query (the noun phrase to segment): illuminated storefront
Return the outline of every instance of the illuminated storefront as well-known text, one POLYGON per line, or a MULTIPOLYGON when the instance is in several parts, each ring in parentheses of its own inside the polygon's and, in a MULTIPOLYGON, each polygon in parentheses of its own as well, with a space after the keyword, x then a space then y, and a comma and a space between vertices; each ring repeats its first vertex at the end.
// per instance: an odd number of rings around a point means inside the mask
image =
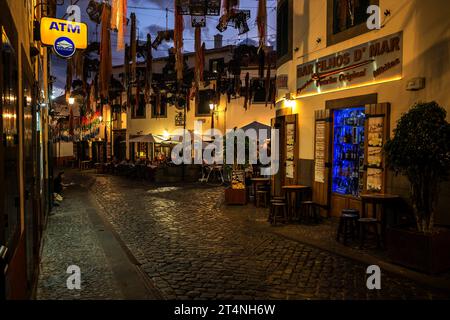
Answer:
MULTIPOLYGON (((386 15, 380 29, 369 30, 366 25, 367 15, 363 12, 338 12, 340 0, 305 1, 279 0, 278 5, 278 63, 277 76, 284 80, 278 87, 276 123, 287 117, 296 116, 298 129, 296 140, 295 178, 292 182, 286 171, 278 179, 279 184, 297 183, 312 186, 313 200, 322 206, 324 215, 339 216, 344 208, 361 209, 360 193, 393 193, 408 198, 409 188, 406 180, 402 177, 395 177, 386 167, 382 147, 392 133, 400 116, 418 101, 436 101, 445 108, 450 108, 450 95, 443 84, 450 82, 450 72, 448 64, 443 64, 439 52, 444 53, 448 59, 448 19, 440 8, 448 5, 444 0, 432 7, 420 2, 383 0, 375 1, 386 15), (407 13, 411 10, 422 13, 413 17, 407 13), (347 15, 346 23, 338 23, 347 15)), ((445 212, 450 199, 443 194, 440 211, 445 212)), ((440 223, 450 223, 446 217, 440 217, 440 223)), ((356 6, 364 6, 363 1, 355 1, 356 6)))

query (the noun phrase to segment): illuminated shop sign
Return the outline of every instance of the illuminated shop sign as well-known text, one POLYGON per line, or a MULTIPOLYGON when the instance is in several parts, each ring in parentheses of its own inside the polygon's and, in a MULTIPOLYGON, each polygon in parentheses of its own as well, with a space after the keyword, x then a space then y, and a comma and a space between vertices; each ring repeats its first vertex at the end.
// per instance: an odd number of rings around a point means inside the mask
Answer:
POLYGON ((392 35, 363 44, 344 51, 333 54, 298 66, 297 69, 297 96, 300 97, 335 91, 379 83, 401 79, 402 71, 403 33, 402 32, 392 35))
POLYGON ((44 45, 53 46, 56 53, 63 58, 68 58, 72 56, 77 49, 86 49, 88 40, 88 28, 86 24, 64 20, 49 18, 45 17, 41 19, 40 30, 41 40, 44 45))

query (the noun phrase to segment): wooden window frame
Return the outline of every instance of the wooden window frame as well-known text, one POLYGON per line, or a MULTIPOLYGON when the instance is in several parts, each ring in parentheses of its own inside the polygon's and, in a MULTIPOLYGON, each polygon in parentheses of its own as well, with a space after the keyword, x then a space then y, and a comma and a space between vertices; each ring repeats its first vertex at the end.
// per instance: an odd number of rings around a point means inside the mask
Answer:
MULTIPOLYGON (((327 47, 350 39, 369 32, 373 30, 368 29, 366 24, 362 23, 353 27, 347 29, 338 33, 334 33, 334 0, 327 0, 327 47)), ((370 0, 370 5, 379 5, 379 0, 370 0)))
MULTIPOLYGON (((280 13, 279 9, 281 5, 284 5, 287 1, 288 11, 288 15, 287 48, 287 52, 282 56, 277 56, 277 67, 280 66, 289 61, 293 59, 293 10, 294 12, 293 3, 294 0, 279 0, 277 4, 277 20, 280 13)), ((277 53, 279 51, 280 35, 277 30, 277 53)), ((278 30, 278 20, 277 22, 277 28, 278 30)))
MULTIPOLYGON (((144 100, 144 115, 142 116, 138 115, 140 116, 135 115, 137 106, 135 104, 134 108, 132 104, 131 106, 131 119, 146 119, 147 111, 147 104, 145 101, 145 97, 144 100)), ((136 92, 136 94, 132 94, 131 97, 134 100, 137 94, 136 92)), ((139 96, 144 95, 141 93, 139 93, 139 96)), ((140 101, 140 98, 139 99, 140 101)), ((131 104, 131 101, 130 102, 131 104)))

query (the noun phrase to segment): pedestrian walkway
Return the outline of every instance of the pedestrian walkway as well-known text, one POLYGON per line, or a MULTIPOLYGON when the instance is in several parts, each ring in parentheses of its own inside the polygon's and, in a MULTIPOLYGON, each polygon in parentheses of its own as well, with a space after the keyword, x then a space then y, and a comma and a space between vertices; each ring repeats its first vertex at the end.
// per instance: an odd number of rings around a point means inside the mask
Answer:
POLYGON ((37 294, 37 299, 290 299, 330 299, 334 300, 403 299, 448 299, 448 293, 433 288, 382 269, 382 290, 368 290, 366 285, 368 264, 301 242, 280 233, 266 222, 267 213, 263 208, 226 206, 223 201, 223 188, 207 188, 194 184, 185 185, 157 186, 113 176, 99 175, 89 172, 72 171, 66 175, 78 185, 65 190, 63 203, 50 218, 47 227, 37 294), (79 265, 82 273, 82 289, 70 291, 66 286, 66 270, 69 265, 79 265))
POLYGON ((109 229, 97 214, 98 209, 90 199, 85 185, 80 185, 80 177, 68 175, 68 179, 75 178, 78 183, 68 188, 64 193, 64 199, 61 206, 55 208, 49 218, 45 234, 36 299, 62 299, 66 300, 79 299, 87 300, 92 299, 149 299, 153 298, 150 291, 145 286, 145 282, 139 274, 137 267, 129 260, 126 254, 109 229), (66 271, 69 266, 79 266, 81 273, 81 289, 68 290, 67 280, 70 275, 66 271))

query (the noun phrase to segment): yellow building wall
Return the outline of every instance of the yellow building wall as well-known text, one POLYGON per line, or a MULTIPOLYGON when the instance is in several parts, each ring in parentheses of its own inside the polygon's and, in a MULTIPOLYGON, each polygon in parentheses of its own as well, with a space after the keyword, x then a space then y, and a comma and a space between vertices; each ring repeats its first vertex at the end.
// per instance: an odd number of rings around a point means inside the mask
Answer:
POLYGON ((326 10, 327 0, 294 0, 294 37, 293 48, 299 49, 293 56, 293 60, 279 67, 277 74, 289 74, 289 91, 280 89, 278 99, 283 98, 288 91, 295 96, 297 87, 296 82, 297 66, 304 63, 377 39, 399 32, 403 30, 403 74, 401 80, 354 89, 350 89, 303 98, 297 100, 293 112, 300 114, 300 159, 314 159, 314 110, 325 109, 325 101, 355 96, 377 93, 379 103, 387 102, 391 103, 391 130, 395 125, 401 114, 405 112, 416 102, 435 100, 449 111, 450 117, 450 94, 448 87, 450 80, 450 20, 448 14, 449 2, 445 0, 380 0, 381 13, 387 9, 391 10, 391 16, 386 18, 384 27, 380 30, 374 30, 346 41, 327 47, 326 42, 327 32, 326 28, 327 18, 326 10), (407 81, 416 77, 426 77, 426 89, 414 92, 406 90, 407 81), (322 40, 319 44, 315 41, 319 38, 322 40))
MULTIPOLYGON (((277 68, 277 75, 288 74, 288 90, 279 90, 277 100, 281 100, 289 92, 295 97, 297 89, 297 66, 301 64, 399 32, 403 31, 403 40, 402 79, 394 81, 296 99, 292 112, 299 114, 299 129, 300 133, 299 152, 300 159, 314 160, 314 112, 325 108, 326 101, 376 93, 378 97, 378 103, 391 103, 390 125, 391 135, 400 116, 417 102, 436 101, 447 110, 450 120, 450 91, 447 86, 450 82, 450 4, 448 0, 379 0, 384 27, 380 30, 374 30, 335 45, 327 46, 327 0, 294 0, 293 37, 293 59, 277 68), (406 91, 407 81, 417 77, 424 77, 426 81, 425 89, 418 91, 406 91), (383 14, 385 10, 391 10, 391 16, 385 18, 383 14)), ((387 188, 408 198, 409 189, 408 184, 404 177, 396 178, 392 176, 387 180, 387 188)), ((448 212, 450 204, 450 183, 445 183, 442 188, 439 212, 448 212)), ((449 215, 442 215, 437 219, 441 223, 450 224, 449 215)), ((280 101, 279 106, 285 108, 285 101, 280 101)))

